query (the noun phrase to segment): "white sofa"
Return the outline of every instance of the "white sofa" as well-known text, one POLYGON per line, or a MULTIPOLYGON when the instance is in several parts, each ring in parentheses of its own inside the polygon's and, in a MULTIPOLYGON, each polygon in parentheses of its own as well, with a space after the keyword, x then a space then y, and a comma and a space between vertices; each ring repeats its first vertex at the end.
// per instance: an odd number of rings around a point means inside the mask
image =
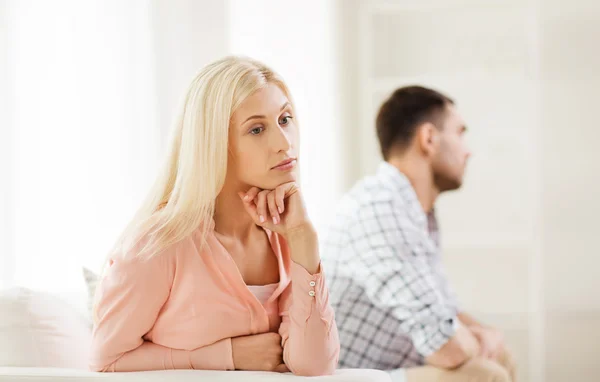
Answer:
POLYGON ((98 373, 87 370, 87 364, 91 334, 91 324, 89 318, 83 315, 70 304, 51 294, 22 288, 15 288, 0 291, 0 382, 15 381, 54 381, 61 382, 90 381, 123 382, 152 381, 194 382, 203 381, 228 382, 241 381, 268 381, 279 382, 311 380, 317 382, 389 382, 391 377, 385 372, 373 370, 338 370, 333 376, 315 377, 300 377, 289 374, 283 374, 260 372, 230 372, 187 370, 122 373, 98 373))
POLYGON ((130 382, 153 381, 184 382, 203 382, 207 381, 214 382, 257 382, 261 381, 272 382, 292 382, 296 381, 335 382, 361 382, 390 381, 390 377, 385 372, 365 369, 346 369, 337 371, 335 375, 319 377, 301 377, 288 374, 283 374, 259 372, 245 372, 237 371, 233 372, 189 370, 155 371, 124 373, 98 373, 75 369, 49 368, 19 367, 0 367, 0 382, 12 381, 23 382, 95 382, 99 381, 110 382, 130 382))

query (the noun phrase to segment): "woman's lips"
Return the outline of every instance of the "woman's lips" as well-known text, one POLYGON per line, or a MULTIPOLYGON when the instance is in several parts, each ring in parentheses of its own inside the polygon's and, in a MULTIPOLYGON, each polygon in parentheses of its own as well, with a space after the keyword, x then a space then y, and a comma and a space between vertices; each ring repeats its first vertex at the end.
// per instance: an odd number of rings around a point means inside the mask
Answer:
POLYGON ((296 166, 296 159, 290 159, 282 162, 276 166, 272 168, 273 170, 288 171, 292 169, 296 166))

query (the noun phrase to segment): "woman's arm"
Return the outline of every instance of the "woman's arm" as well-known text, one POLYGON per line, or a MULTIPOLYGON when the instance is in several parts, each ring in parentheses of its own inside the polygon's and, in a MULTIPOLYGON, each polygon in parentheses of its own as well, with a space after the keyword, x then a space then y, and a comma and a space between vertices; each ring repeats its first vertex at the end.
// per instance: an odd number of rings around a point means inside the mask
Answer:
POLYGON ((317 236, 311 225, 288 233, 287 242, 292 259, 291 272, 291 284, 282 295, 280 299, 280 313, 282 321, 279 331, 281 336, 284 349, 284 362, 294 374, 310 376, 327 375, 332 374, 337 366, 339 355, 339 342, 338 333, 334 318, 334 313, 329 303, 329 297, 324 275, 320 269, 317 236), (319 273, 311 274, 306 267, 319 273))
POLYGON ((320 260, 317 234, 309 219, 299 190, 295 183, 291 182, 280 185, 274 190, 260 190, 254 187, 246 193, 240 193, 246 212, 251 216, 255 223, 286 238, 281 244, 283 252, 289 251, 292 262, 291 269, 291 284, 280 297, 279 305, 282 322, 279 330, 284 348, 284 362, 293 374, 312 376, 332 374, 337 366, 339 354, 339 340, 333 312, 328 300, 328 294, 323 273, 320 269, 320 260))
POLYGON ((163 306, 167 300, 171 289, 174 266, 173 256, 167 253, 162 253, 151 259, 145 260, 134 258, 120 258, 113 260, 105 276, 101 279, 98 291, 97 305, 95 309, 96 320, 93 333, 90 368, 95 371, 135 371, 177 369, 203 369, 224 370, 233 369, 231 339, 225 339, 204 347, 192 350, 171 349, 144 340, 144 336, 151 330, 163 306))
POLYGON ((225 339, 213 344, 190 351, 167 348, 148 341, 143 341, 139 347, 116 356, 114 362, 106 364, 106 361, 94 364, 93 360, 89 367, 94 371, 109 372, 118 372, 183 369, 224 370, 232 370, 233 366, 228 366, 231 361, 231 339, 225 339))

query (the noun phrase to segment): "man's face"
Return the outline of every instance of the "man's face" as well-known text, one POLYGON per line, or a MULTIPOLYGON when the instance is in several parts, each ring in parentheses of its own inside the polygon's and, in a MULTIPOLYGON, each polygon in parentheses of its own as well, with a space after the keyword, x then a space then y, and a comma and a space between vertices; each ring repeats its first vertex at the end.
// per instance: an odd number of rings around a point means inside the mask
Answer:
POLYGON ((432 159, 432 166, 435 183, 440 192, 458 189, 462 184, 466 166, 470 153, 464 138, 466 130, 465 124, 463 120, 456 110, 454 106, 448 104, 443 126, 439 126, 438 135, 439 140, 438 144, 438 148, 432 159))

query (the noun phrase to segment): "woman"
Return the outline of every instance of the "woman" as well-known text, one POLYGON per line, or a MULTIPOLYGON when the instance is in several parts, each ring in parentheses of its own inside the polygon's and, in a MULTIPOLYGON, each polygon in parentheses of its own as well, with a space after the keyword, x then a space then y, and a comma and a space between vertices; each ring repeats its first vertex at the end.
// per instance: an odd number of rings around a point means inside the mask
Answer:
POLYGON ((288 88, 277 75, 261 63, 248 59, 229 57, 207 66, 192 82, 177 120, 167 162, 148 198, 124 233, 116 250, 111 255, 96 294, 95 320, 90 368, 99 371, 132 371, 170 369, 253 370, 292 372, 299 375, 330 375, 336 368, 339 351, 338 335, 320 264, 317 236, 307 214, 297 185, 298 129, 288 88))

